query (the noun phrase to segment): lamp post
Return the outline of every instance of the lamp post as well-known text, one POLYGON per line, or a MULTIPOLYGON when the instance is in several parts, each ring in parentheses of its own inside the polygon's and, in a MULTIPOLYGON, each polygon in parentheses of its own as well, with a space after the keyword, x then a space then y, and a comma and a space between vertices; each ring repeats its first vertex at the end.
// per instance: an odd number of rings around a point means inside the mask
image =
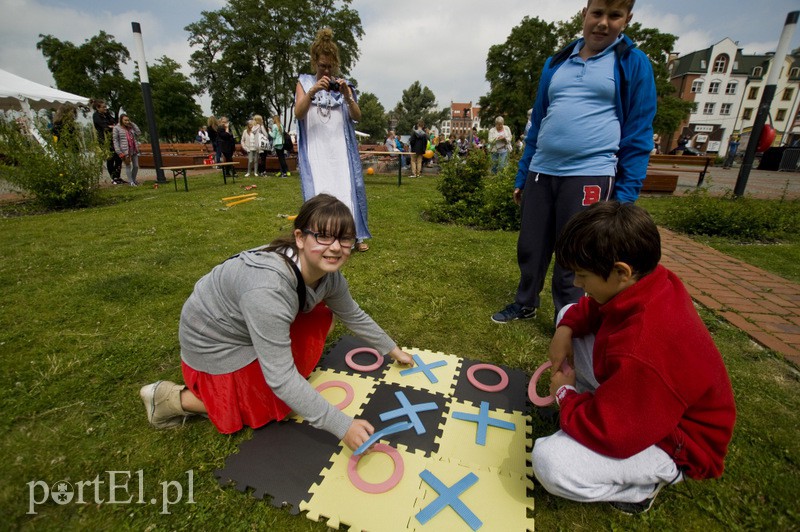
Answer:
POLYGON ((799 10, 788 13, 778 45, 777 49, 772 61, 766 83, 751 132, 750 137, 734 190, 734 197, 743 196, 755 156, 757 146, 770 109, 771 104, 775 94, 777 81, 779 75, 789 47, 790 42, 796 28, 800 14, 799 10))
POLYGON ((159 140, 156 121, 153 108, 151 92, 147 67, 144 50, 140 24, 137 22, 132 22, 132 29, 134 36, 137 58, 144 103, 145 112, 148 123, 148 130, 150 137, 156 172, 156 178, 158 183, 167 183, 162 167, 162 163, 159 140))

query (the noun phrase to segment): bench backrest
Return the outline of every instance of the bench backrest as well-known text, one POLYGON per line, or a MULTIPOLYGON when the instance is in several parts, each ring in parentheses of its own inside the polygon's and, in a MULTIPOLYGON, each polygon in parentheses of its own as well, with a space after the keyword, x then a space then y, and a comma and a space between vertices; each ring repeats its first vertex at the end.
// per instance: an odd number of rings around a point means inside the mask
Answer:
POLYGON ((381 151, 386 152, 388 150, 385 144, 359 144, 359 151, 381 151))
POLYGON ((650 164, 653 165, 657 164, 670 165, 699 166, 705 166, 713 163, 714 157, 708 156, 696 156, 655 154, 650 156, 650 164))

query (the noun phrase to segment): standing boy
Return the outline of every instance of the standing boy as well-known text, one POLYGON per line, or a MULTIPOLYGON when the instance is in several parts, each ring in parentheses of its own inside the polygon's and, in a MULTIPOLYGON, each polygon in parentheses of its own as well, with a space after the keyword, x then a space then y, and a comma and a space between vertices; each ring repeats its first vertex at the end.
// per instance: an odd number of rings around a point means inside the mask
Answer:
POLYGON ((695 479, 720 477, 736 414, 730 381, 722 359, 680 279, 659 264, 661 252, 659 232, 647 212, 631 203, 600 202, 572 217, 555 244, 556 261, 563 267, 575 271, 575 285, 588 294, 562 311, 549 349, 549 359, 557 369, 566 359, 575 370, 555 371, 549 388, 560 406, 560 429, 553 435, 536 440, 532 453, 533 472, 544 488, 555 495, 581 502, 607 501, 627 514, 648 511, 661 487, 683 480, 683 474, 695 479))
MULTIPOLYGON (((583 37, 548 59, 541 75, 524 152, 520 161, 513 196, 515 202, 521 206, 521 228, 516 252, 521 275, 514 302, 492 316, 493 322, 502 323, 535 317, 557 234, 570 218, 593 203, 613 197, 624 202, 635 202, 641 188, 653 143, 652 123, 656 109, 655 84, 650 60, 622 32, 631 19, 634 0, 590 0, 583 12, 583 37)), ((556 265, 552 279, 552 291, 556 315, 565 304, 577 301, 584 293, 572 285, 572 273, 556 265)))

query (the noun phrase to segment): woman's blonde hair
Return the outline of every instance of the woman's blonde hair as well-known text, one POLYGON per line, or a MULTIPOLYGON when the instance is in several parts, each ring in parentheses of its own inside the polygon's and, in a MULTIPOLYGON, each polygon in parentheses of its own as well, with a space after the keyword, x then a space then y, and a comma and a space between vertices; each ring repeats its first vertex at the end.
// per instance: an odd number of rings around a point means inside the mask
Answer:
POLYGON ((253 120, 259 125, 263 125, 264 121, 262 116, 258 114, 257 114, 253 116, 253 120))
POLYGON ((338 47, 333 40, 333 33, 332 29, 328 27, 324 27, 318 31, 315 39, 310 48, 312 70, 316 71, 319 58, 324 55, 331 57, 331 72, 335 75, 339 75, 340 59, 338 47))

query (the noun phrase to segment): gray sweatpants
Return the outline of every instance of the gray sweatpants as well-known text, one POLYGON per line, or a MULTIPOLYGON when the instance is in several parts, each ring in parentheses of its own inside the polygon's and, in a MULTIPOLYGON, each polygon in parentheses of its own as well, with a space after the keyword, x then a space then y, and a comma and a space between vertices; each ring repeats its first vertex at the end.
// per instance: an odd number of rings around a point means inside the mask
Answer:
MULTIPOLYGON (((640 502, 650 497, 659 485, 678 482, 683 479, 677 466, 667 453, 654 445, 629 458, 621 459, 610 458, 590 450, 559 429, 554 435, 536 439, 532 453, 533 471, 537 479, 548 492, 561 497, 580 502, 616 501, 621 502, 640 502)), ((592 391, 599 386, 593 374, 592 353, 594 335, 573 340, 574 361, 576 376, 576 387, 579 392, 592 391)), ((571 304, 562 309, 558 316, 558 323, 571 304)))

